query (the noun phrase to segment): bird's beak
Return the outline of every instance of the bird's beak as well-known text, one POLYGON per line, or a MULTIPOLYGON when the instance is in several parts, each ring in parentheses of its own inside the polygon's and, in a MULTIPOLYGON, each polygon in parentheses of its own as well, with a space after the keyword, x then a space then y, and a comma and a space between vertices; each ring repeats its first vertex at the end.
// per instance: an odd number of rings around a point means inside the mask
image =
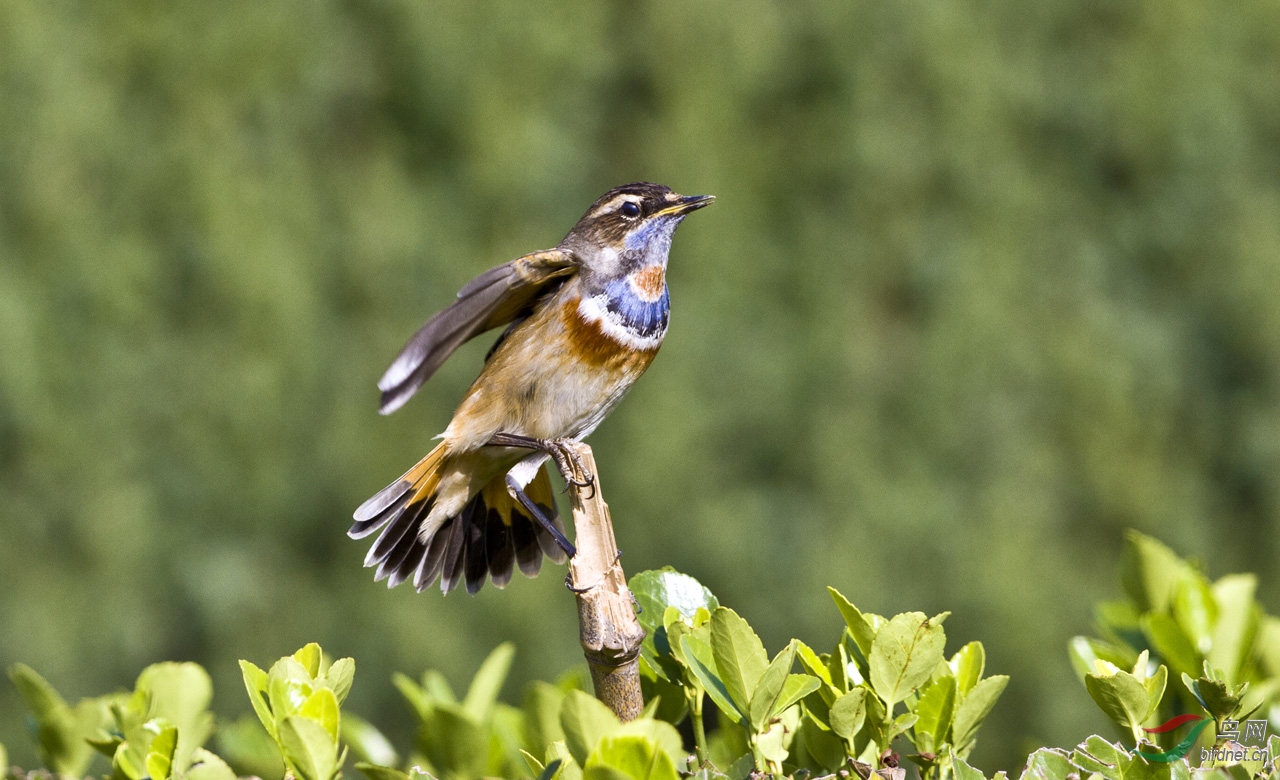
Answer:
POLYGON ((711 195, 694 195, 692 196, 681 196, 678 202, 659 211, 654 215, 684 215, 695 210, 705 207, 715 200, 715 196, 711 195))

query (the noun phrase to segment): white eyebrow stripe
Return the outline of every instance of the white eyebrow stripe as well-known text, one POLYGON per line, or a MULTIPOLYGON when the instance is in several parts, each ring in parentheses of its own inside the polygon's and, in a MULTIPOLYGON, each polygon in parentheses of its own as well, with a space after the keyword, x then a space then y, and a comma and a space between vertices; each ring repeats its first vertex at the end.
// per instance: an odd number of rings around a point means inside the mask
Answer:
POLYGON ((625 193, 619 195, 597 208, 595 212, 597 215, 610 212, 621 206, 625 202, 632 202, 638 204, 642 204, 644 199, 642 195, 625 193))

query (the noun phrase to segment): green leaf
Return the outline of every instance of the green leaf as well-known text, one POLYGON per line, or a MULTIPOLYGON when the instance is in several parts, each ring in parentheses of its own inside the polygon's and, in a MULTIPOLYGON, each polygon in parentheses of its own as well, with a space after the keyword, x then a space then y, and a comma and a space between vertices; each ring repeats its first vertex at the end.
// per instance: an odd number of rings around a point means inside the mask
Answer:
POLYGON ((896 615, 878 631, 872 644, 869 660, 871 685, 889 707, 903 699, 928 679, 937 665, 943 658, 945 635, 942 625, 948 612, 928 619, 923 613, 914 612, 896 615))
MULTIPOLYGON (((526 763, 534 775, 540 777, 546 768, 543 761, 534 756, 522 748, 520 752, 526 763)), ((555 772, 553 770, 548 777, 553 777, 555 772)), ((554 768, 558 769, 558 765, 554 768)))
POLYGON ((1248 660, 1250 650, 1258 628, 1258 609, 1254 601, 1257 579, 1251 574, 1226 575, 1212 585, 1213 595, 1220 610, 1213 630, 1212 647, 1206 659, 1212 666, 1223 670, 1227 684, 1234 684, 1242 681, 1241 672, 1248 660))
POLYGON ((982 677, 985 667, 985 649, 981 642, 974 641, 968 643, 953 655, 948 664, 956 679, 958 696, 963 697, 972 689, 982 677))
POLYGON ((683 746, 683 740, 679 732, 671 724, 651 718, 640 718, 623 724, 613 736, 624 735, 629 735, 642 737, 655 745, 667 754, 674 764, 680 765, 687 756, 683 746))
POLYGON ((518 754, 524 738, 524 716, 520 709, 499 701, 492 708, 487 724, 489 739, 488 765, 486 775, 497 775, 510 774, 510 769, 521 766, 518 754))
POLYGON ((178 729, 172 725, 161 731, 152 741, 145 760, 146 774, 153 780, 165 780, 170 776, 178 740, 178 729))
POLYGON ((263 726, 274 740, 277 736, 275 719, 271 710, 268 697, 268 675, 265 671, 248 661, 240 660, 239 663, 248 696, 255 712, 263 726))
POLYGON ((953 761, 954 774, 955 780, 987 780, 982 772, 972 767, 963 760, 956 757, 953 761))
POLYGON ((354 764, 355 768, 363 774, 370 780, 409 780, 409 775, 395 768, 362 761, 354 764))
POLYGON ((637 617, 642 626, 650 632, 663 627, 664 613, 668 607, 675 607, 687 622, 691 622, 698 609, 702 608, 712 612, 720 605, 715 596, 693 577, 680 573, 668 566, 661 569, 640 572, 631 578, 628 586, 641 610, 637 617))
POLYGON ((1147 717, 1153 715, 1157 710, 1166 688, 1168 672, 1164 665, 1160 665, 1155 673, 1143 681, 1144 686, 1148 693, 1148 708, 1147 717))
POLYGON ((843 740, 820 724, 807 713, 801 724, 799 735, 806 750, 814 760, 829 772, 836 772, 843 767, 846 755, 846 746, 843 740))
POLYGON ((1063 751, 1054 749, 1042 748, 1032 753, 1028 758, 1026 768, 1022 776, 1022 780, 1067 780, 1068 776, 1074 774, 1078 777, 1079 771, 1063 751))
POLYGON ((274 663, 268 673, 267 687, 270 710, 277 724, 296 712, 306 700, 314 689, 313 681, 306 669, 294 657, 284 657, 274 663))
POLYGON ((112 778, 126 777, 130 780, 140 780, 147 776, 148 772, 145 762, 145 756, 138 747, 127 742, 120 742, 112 759, 113 774, 112 778))
POLYGON ((565 740, 565 735, 559 719, 565 694, 559 687, 536 680, 528 687, 523 706, 525 737, 526 746, 532 751, 542 752, 552 742, 565 740))
POLYGON ((100 729, 109 722, 108 697, 81 700, 73 707, 69 706, 49 683, 31 668, 21 663, 9 667, 9 676, 35 721, 35 739, 43 764, 58 775, 82 775, 92 759, 94 750, 87 740, 98 736, 100 729))
POLYGON ((0 745, 0 772, 6 771, 10 766, 7 751, 2 743, 0 745))
POLYGON ((718 674, 709 643, 694 633, 681 634, 680 641, 687 666, 701 684, 718 709, 732 721, 746 727, 749 723, 749 714, 738 707, 730 695, 725 684, 718 674))
POLYGON ((1165 613, 1149 613, 1142 616, 1141 623, 1143 632, 1154 651, 1177 673, 1195 673, 1201 664, 1200 655, 1177 621, 1165 613))
POLYGON ((1200 572, 1192 572, 1176 584, 1172 600, 1172 616, 1198 654, 1206 654, 1212 648, 1212 632, 1219 615, 1218 605, 1208 581, 1200 572))
POLYGON ((423 673, 421 687, 433 702, 452 703, 457 703, 457 699, 443 674, 437 670, 429 669, 423 673))
POLYGON ((866 713, 865 726, 872 742, 881 746, 887 746, 891 738, 890 711, 886 709, 880 698, 868 689, 864 689, 868 693, 865 697, 866 713))
POLYGON ((394 766, 400 763, 398 754, 386 736, 371 723, 350 713, 346 713, 341 716, 341 741, 350 748, 355 759, 360 762, 386 766, 394 766))
POLYGON ((958 749, 967 748, 976 738, 977 730, 989 714, 1008 683, 1010 677, 1003 675, 995 675, 980 681, 963 699, 956 711, 952 727, 952 744, 958 749))
POLYGON ((654 743, 640 735, 624 735, 620 734, 604 738, 591 754, 584 765, 584 777, 588 780, 614 780, 619 777, 635 780, 679 780, 679 775, 670 757, 654 743))
POLYGON ((18 663, 11 666, 8 671, 10 679, 17 689, 27 708, 37 721, 45 721, 68 709, 68 705, 52 685, 33 669, 25 664, 18 663))
POLYGON ((1131 530, 1127 532, 1121 566, 1121 579, 1126 591, 1137 604, 1142 612, 1167 612, 1176 584, 1191 571, 1186 563, 1164 544, 1149 536, 1131 530))
POLYGON ((1131 730, 1139 726, 1150 715, 1150 695, 1144 684, 1140 682, 1131 674, 1122 671, 1111 675, 1088 675, 1085 681, 1086 687, 1092 698, 1108 717, 1127 730, 1131 730))
POLYGON ((686 695, 688 682, 683 671, 676 677, 679 683, 671 682, 665 677, 656 672, 642 654, 639 662, 642 691, 646 705, 645 710, 654 716, 671 723, 678 724, 683 720, 688 710, 686 695))
POLYGON ((279 725, 280 740, 287 761, 295 771, 299 780, 332 780, 338 765, 338 750, 336 741, 325 727, 316 721, 299 715, 286 717, 279 725))
POLYGON ((821 684, 817 678, 806 674, 789 674, 775 703, 770 718, 776 717, 786 710, 806 697, 811 693, 818 690, 821 684))
POLYGON ((178 743, 173 756, 171 774, 182 775, 189 766, 193 752, 204 744, 213 731, 213 715, 207 711, 212 699, 212 682, 207 672, 197 664, 165 662, 149 666, 137 678, 135 690, 144 693, 149 705, 147 718, 163 718, 178 729, 178 743))
POLYGON ((245 774, 262 778, 283 776, 286 770, 276 738, 266 732, 257 718, 251 715, 245 714, 235 721, 220 723, 216 735, 218 752, 245 774))
POLYGON ((918 742, 920 735, 928 735, 927 745, 917 744, 917 749, 930 752, 946 740, 946 736, 950 728, 955 710, 959 681, 959 677, 947 675, 937 679, 923 690, 914 710, 918 717, 915 729, 918 742))
MULTIPOLYGON (((114 733, 109 736, 102 738, 95 738, 87 739, 87 742, 97 751, 109 759, 113 757, 115 752, 123 741, 121 736, 114 733)), ((4 765, 0 765, 1 770, 4 765)))
POLYGON ((584 766, 588 756, 602 738, 618 731, 621 725, 614 713, 600 701, 582 691, 572 691, 565 695, 560 717, 566 745, 574 759, 580 766, 584 766))
POLYGON ((183 776, 184 780, 237 780, 235 772, 218 756, 202 748, 194 751, 192 757, 193 764, 183 776))
POLYGON ((1223 681, 1205 677, 1193 680, 1185 673, 1182 678, 1185 685, 1210 715, 1216 719, 1229 718, 1234 716, 1240 708, 1242 696, 1238 695, 1223 681))
POLYGON ((212 682, 207 672, 199 664, 166 662, 148 666, 136 680, 135 689, 147 692, 150 703, 149 716, 166 718, 181 730, 185 726, 194 725, 208 708, 212 699, 212 682))
MULTIPOLYGON (((678 665, 687 665, 680 639, 684 634, 697 633, 705 637, 709 648, 709 627, 695 628, 683 622, 678 611, 673 607, 668 609, 666 622, 654 640, 655 653, 658 649, 661 641, 661 655, 650 658, 662 667, 673 682, 681 680, 684 675, 682 671, 672 668, 665 657, 668 653, 678 665)), ((646 657, 642 651, 642 658, 646 657)))
POLYGON ((553 780, 582 780, 583 773, 580 765, 572 756, 565 743, 561 741, 550 743, 547 749, 546 756, 546 763, 548 767, 559 760, 560 768, 553 780))
POLYGON ((746 715, 749 723, 750 705, 754 692, 769 663, 769 659, 759 638, 744 619, 731 609, 719 606, 713 613, 710 624, 711 634, 711 646, 717 672, 738 711, 746 715))
POLYGON ((904 733, 909 729, 913 727, 918 720, 918 716, 912 712, 906 712, 897 716, 892 722, 891 727, 888 733, 888 741, 891 742, 899 735, 904 733))
POLYGON ((796 644, 794 640, 774 657, 760 677, 749 704, 750 720, 754 731, 761 732, 768 721, 774 714, 774 706, 791 669, 794 663, 796 644))
POLYGON ((808 673, 816 677, 827 685, 831 685, 833 681, 830 672, 822 658, 805 643, 796 640, 797 646, 797 656, 803 669, 808 673))
POLYGON ((308 678, 314 680, 319 674, 320 667, 323 656, 320 646, 315 643, 309 643, 294 653, 292 657, 305 669, 308 678))
POLYGON ((298 710, 297 714, 321 725, 329 735, 332 741, 336 744, 339 738, 340 730, 340 717, 339 708, 336 697, 332 690, 325 688, 321 688, 314 691, 304 702, 298 710))
POLYGON ((424 724, 420 734, 420 744, 433 768, 445 776, 458 775, 465 777, 477 777, 486 774, 491 739, 488 731, 458 704, 441 702, 433 711, 430 721, 424 724))
POLYGON ((1124 780, 1127 768, 1133 762, 1129 752, 1097 735, 1092 735, 1074 749, 1070 755, 1071 761, 1085 771, 1100 775, 1108 780, 1124 780))
POLYGON ((850 601, 834 588, 828 586, 828 591, 840 612, 857 646, 865 658, 870 658, 873 642, 877 632, 861 612, 850 601))
POLYGON ((1138 654, 1129 648, 1122 648, 1104 641, 1076 635, 1069 643, 1069 656, 1074 670, 1083 684, 1087 675, 1097 672, 1097 661, 1101 660, 1120 668, 1133 668, 1138 654))
POLYGON ((841 696, 830 708, 830 725, 833 732, 847 742, 851 741, 856 733, 861 729, 867 714, 866 699, 867 689, 858 687, 841 696))
POLYGON ((495 648, 484 661, 474 677, 463 702, 463 708, 478 721, 485 720, 491 707, 496 700, 508 673, 515 653, 514 643, 506 642, 495 648))
POLYGON ((756 737, 756 746, 761 756, 769 763, 780 766, 789 756, 789 752, 786 747, 788 728, 781 722, 775 722, 763 733, 756 737))
POLYGON ((1184 673, 1180 676, 1184 684, 1187 689, 1197 701, 1207 712, 1209 709, 1208 705, 1201 693, 1199 687, 1197 680, 1192 678, 1188 674, 1184 673))
POLYGON ((334 693, 339 706, 344 702, 351 688, 355 672, 355 661, 350 657, 337 660, 330 667, 326 675, 326 681, 328 686, 334 693))
POLYGON ((413 708, 420 722, 426 722, 434 709, 433 699, 421 685, 416 681, 406 675, 399 673, 393 673, 392 678, 393 684, 406 700, 413 708))

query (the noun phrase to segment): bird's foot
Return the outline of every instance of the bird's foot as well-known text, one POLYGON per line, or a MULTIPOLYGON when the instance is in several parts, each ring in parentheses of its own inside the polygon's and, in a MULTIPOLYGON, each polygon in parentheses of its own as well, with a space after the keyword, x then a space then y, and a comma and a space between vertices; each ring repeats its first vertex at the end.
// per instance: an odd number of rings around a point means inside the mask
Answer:
POLYGON ((566 482, 566 491, 571 487, 579 490, 590 487, 592 491, 588 499, 595 497, 595 475, 586 469, 576 449, 577 441, 568 438, 545 439, 500 432, 492 436, 488 444, 498 446, 522 447, 544 452, 554 460, 559 471, 566 482))
POLYGON ((558 469, 566 482, 566 491, 571 487, 579 490, 590 487, 592 492, 587 499, 595 497, 595 475, 588 471, 584 465, 575 447, 576 442, 568 439, 542 439, 538 442, 543 448, 555 461, 558 469))
MULTIPOLYGON (((604 580, 608 573, 603 574, 598 578, 596 582, 585 587, 576 587, 574 583, 574 576, 572 570, 566 574, 564 582, 566 588, 572 592, 578 595, 584 594, 599 586, 604 580)), ((610 567, 610 570, 617 565, 621 557, 621 550, 616 551, 614 562, 610 567)), ((641 611, 638 603, 632 593, 631 596, 633 604, 636 608, 638 613, 641 611)))

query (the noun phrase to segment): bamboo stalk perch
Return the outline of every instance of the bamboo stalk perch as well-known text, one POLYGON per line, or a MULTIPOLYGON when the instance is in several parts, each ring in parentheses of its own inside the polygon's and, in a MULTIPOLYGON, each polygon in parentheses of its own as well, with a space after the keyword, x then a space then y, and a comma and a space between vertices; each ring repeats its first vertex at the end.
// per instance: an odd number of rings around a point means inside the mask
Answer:
POLYGON ((590 669, 596 697, 604 703, 623 721, 634 720, 644 708, 639 672, 640 647, 646 633, 636 617, 633 599, 620 564, 610 514, 601 492, 599 476, 591 448, 582 442, 573 446, 582 467, 594 477, 593 485, 570 490, 577 554, 569 561, 569 573, 566 583, 576 595, 580 625, 580 642, 590 669))

